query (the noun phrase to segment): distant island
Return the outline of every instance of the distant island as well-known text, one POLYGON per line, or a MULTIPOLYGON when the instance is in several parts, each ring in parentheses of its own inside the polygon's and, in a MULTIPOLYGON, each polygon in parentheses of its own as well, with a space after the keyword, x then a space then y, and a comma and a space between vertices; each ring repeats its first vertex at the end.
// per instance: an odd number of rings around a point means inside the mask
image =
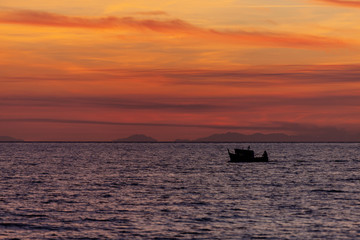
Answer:
MULTIPOLYGON (((111 141, 112 142, 135 143, 154 143, 158 142, 181 143, 245 143, 268 142, 268 143, 275 142, 360 142, 360 133, 350 133, 344 132, 341 134, 336 134, 330 131, 328 132, 321 133, 315 134, 293 135, 289 135, 282 133, 272 133, 266 134, 262 133, 246 134, 239 133, 235 132, 230 132, 213 134, 209 136, 195 139, 175 138, 173 140, 159 141, 152 137, 148 136, 144 134, 135 134, 128 137, 123 138, 119 138, 111 141)), ((24 140, 8 136, 0 136, 0 142, 24 142, 24 140)))
POLYGON ((157 140, 151 137, 141 134, 134 134, 136 135, 132 135, 126 138, 122 138, 114 140, 112 141, 115 142, 132 142, 130 143, 139 142, 148 143, 153 142, 157 142, 157 140))
POLYGON ((14 142, 25 141, 21 139, 17 139, 9 136, 0 136, 0 142, 14 142))
MULTIPOLYGON (((229 132, 225 133, 221 133, 215 134, 205 137, 192 140, 186 139, 176 139, 172 141, 167 141, 165 142, 186 143, 225 143, 258 142, 358 142, 360 139, 360 135, 352 135, 334 136, 332 137, 328 135, 289 135, 281 133, 274 133, 266 134, 260 133, 248 134, 250 135, 233 132, 229 132)), ((121 138, 112 141, 115 142, 127 142, 134 143, 138 142, 149 143, 158 142, 158 140, 143 134, 135 134, 137 135, 132 135, 126 138, 121 138)))

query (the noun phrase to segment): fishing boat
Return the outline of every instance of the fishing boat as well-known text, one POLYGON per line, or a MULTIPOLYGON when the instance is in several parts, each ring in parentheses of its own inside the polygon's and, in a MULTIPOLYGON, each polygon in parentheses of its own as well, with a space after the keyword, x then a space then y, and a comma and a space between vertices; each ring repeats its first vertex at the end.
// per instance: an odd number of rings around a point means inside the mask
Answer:
POLYGON ((234 149, 235 153, 231 153, 229 149, 227 149, 230 157, 230 162, 267 162, 269 161, 267 152, 265 150, 263 154, 261 157, 255 156, 254 151, 249 148, 247 149, 234 149))

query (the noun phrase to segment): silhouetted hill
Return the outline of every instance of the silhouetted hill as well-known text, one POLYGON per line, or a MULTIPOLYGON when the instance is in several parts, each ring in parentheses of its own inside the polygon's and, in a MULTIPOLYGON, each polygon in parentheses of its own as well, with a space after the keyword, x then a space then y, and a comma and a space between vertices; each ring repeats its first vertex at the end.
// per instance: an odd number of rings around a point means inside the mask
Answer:
POLYGON ((10 142, 21 141, 25 141, 21 139, 12 138, 14 137, 4 136, 0 136, 0 141, 5 142, 10 142))
POLYGON ((114 142, 157 142, 157 140, 148 136, 141 134, 134 134, 136 135, 132 135, 126 138, 123 138, 114 140, 114 142))
POLYGON ((256 133, 251 135, 239 134, 241 133, 227 132, 229 133, 218 134, 214 134, 210 136, 204 138, 200 138, 193 141, 196 142, 287 142, 296 141, 296 136, 290 136, 285 134, 279 133, 268 134, 256 133))

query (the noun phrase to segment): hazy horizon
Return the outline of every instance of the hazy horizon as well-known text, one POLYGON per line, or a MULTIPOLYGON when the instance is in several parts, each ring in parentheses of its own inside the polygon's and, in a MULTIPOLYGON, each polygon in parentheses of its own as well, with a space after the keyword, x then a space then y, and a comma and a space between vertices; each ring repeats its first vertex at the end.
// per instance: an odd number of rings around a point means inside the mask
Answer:
POLYGON ((266 134, 259 132, 251 134, 244 134, 240 132, 220 132, 192 139, 180 138, 175 137, 172 139, 159 139, 155 137, 139 133, 126 136, 122 136, 111 139, 74 139, 70 140, 62 139, 52 139, 48 140, 42 139, 29 139, 15 138, 11 136, 0 136, 0 142, 22 141, 29 142, 58 142, 56 141, 63 142, 108 142, 161 142, 199 142, 217 142, 221 143, 230 142, 267 142, 333 142, 360 142, 360 133, 356 134, 347 134, 335 136, 327 135, 289 135, 281 133, 272 133, 266 134))

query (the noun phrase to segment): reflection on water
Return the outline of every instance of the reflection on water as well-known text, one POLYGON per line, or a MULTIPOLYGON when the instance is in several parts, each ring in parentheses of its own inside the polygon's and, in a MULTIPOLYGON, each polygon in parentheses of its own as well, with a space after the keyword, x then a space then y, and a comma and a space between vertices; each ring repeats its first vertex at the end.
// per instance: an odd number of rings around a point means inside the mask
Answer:
POLYGON ((299 143, 251 144, 256 152, 269 151, 270 163, 228 163, 227 148, 245 147, 249 144, 179 144, 69 143, 1 143, 0 148, 0 238, 37 239, 252 239, 355 239, 360 237, 360 144, 311 144, 299 143))

